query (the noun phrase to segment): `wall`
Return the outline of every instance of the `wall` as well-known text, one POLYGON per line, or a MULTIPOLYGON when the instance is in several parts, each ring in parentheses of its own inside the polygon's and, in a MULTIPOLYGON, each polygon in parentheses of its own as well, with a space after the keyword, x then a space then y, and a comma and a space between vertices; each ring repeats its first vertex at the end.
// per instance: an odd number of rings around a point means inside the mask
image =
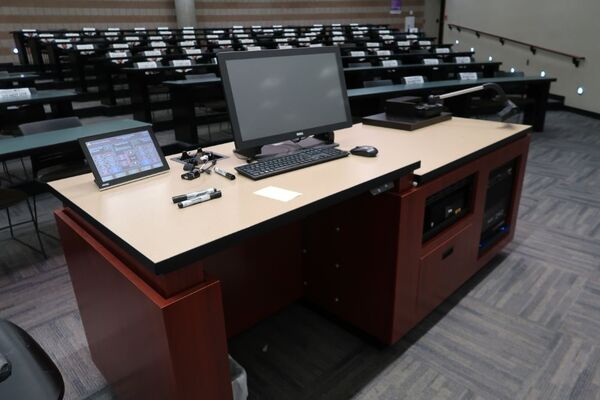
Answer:
MULTIPOLYGON (((315 23, 381 23, 400 27, 404 25, 405 12, 400 15, 389 14, 391 0, 246 0, 196 0, 196 6, 198 26, 215 27, 237 25, 271 25, 275 24, 292 25, 303 25, 315 23)), ((424 4, 424 0, 403 0, 402 5, 404 11, 413 10, 418 27, 422 24, 424 4)))
POLYGON ((423 29, 425 33, 429 36, 437 38, 438 34, 439 26, 438 20, 440 15, 441 0, 425 0, 424 9, 424 20, 423 29))
POLYGON ((17 57, 12 55, 14 43, 10 32, 24 28, 51 29, 79 29, 85 26, 104 28, 111 26, 122 27, 144 26, 148 27, 165 26, 176 26, 174 0, 124 0, 120 1, 106 0, 0 0, 0 62, 18 62, 17 57))
POLYGON ((537 0, 448 0, 447 4, 447 22, 477 29, 568 53, 585 56, 587 60, 582 63, 579 68, 575 68, 570 59, 538 51, 535 56, 525 47, 509 44, 502 46, 498 40, 487 39, 482 36, 479 40, 473 33, 445 30, 445 41, 451 43, 458 39, 461 43, 455 47, 462 50, 475 47, 477 59, 484 60, 491 55, 496 60, 503 61, 503 69, 507 70, 513 67, 519 70, 525 71, 526 75, 539 75, 542 70, 547 71, 547 76, 555 77, 559 80, 551 85, 551 92, 565 96, 567 105, 594 112, 600 113, 600 48, 597 43, 600 32, 600 24, 597 19, 600 14, 600 1, 596 0, 557 1, 537 0), (577 95, 576 90, 581 84, 586 92, 581 96, 577 95))

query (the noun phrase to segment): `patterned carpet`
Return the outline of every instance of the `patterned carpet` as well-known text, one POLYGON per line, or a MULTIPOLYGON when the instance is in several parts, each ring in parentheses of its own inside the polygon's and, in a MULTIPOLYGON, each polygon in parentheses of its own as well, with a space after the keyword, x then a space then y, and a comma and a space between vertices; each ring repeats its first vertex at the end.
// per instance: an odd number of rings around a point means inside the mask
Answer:
MULTIPOLYGON (((549 112, 545 132, 533 134, 516 238, 506 251, 494 260, 394 347, 382 347, 357 332, 334 322, 303 304, 295 304, 230 341, 230 353, 247 369, 251 399, 475 399, 600 399, 600 121, 567 112, 549 112)), ((30 332, 58 364, 66 383, 66 399, 114 399, 113 395, 90 358, 61 249, 54 238, 43 238, 51 257, 46 261, 20 244, 8 239, 8 232, 0 232, 0 317, 10 319, 30 332)), ((57 235, 50 211, 61 204, 46 195, 40 202, 42 230, 57 235)), ((25 225, 16 231, 19 236, 34 245, 33 230, 25 225)), ((14 209, 14 216, 25 217, 25 208, 14 209)), ((12 163, 11 168, 18 174, 20 164, 12 163)))

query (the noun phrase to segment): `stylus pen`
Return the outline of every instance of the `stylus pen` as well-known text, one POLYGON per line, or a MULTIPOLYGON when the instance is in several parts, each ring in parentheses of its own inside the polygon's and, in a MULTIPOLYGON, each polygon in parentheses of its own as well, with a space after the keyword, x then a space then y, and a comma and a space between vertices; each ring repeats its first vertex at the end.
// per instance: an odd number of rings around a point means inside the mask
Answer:
POLYGON ((216 198, 220 198, 223 194, 219 191, 215 191, 217 192, 206 194, 187 200, 181 201, 183 202, 178 203, 178 206, 181 210, 181 208, 185 208, 190 206, 208 201, 216 198))
POLYGON ((208 188, 208 189, 200 191, 174 196, 172 198, 173 203, 178 203, 183 201, 192 199, 202 195, 214 193, 218 190, 214 188, 208 188))
POLYGON ((230 180, 235 180, 236 176, 219 168, 215 167, 214 170, 215 173, 224 177, 230 180))

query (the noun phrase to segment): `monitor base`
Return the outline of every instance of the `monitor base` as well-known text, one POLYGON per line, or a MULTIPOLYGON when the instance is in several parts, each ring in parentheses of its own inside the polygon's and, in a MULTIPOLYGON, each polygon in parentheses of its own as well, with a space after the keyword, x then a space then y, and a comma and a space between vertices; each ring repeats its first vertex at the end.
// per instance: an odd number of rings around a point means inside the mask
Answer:
POLYGON ((251 162, 258 159, 263 159, 280 155, 293 153, 300 150, 310 148, 334 144, 334 132, 328 132, 326 133, 310 136, 298 141, 292 141, 290 140, 275 144, 271 144, 260 147, 256 147, 244 149, 234 149, 234 153, 238 158, 251 162))
POLYGON ((241 159, 245 160, 249 162, 253 161, 261 152, 262 146, 257 146, 259 147, 255 147, 244 149, 234 149, 233 151, 236 156, 237 157, 241 159))

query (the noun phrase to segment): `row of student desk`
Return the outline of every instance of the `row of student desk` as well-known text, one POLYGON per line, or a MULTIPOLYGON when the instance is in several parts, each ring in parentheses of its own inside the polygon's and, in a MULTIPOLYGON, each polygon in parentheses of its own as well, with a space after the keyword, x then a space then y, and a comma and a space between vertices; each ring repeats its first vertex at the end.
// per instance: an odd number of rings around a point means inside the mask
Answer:
MULTIPOLYGON (((543 131, 548 98, 551 84, 557 78, 541 77, 512 77, 481 78, 476 80, 450 80, 426 82, 419 84, 382 86, 378 87, 349 89, 347 94, 351 100, 352 116, 365 116, 371 113, 372 107, 362 107, 375 101, 380 103, 377 109, 383 111, 383 102, 387 99, 400 96, 415 95, 423 95, 435 92, 451 92, 488 83, 495 83, 506 89, 512 87, 526 87, 525 91, 527 98, 531 100, 531 104, 523 109, 523 123, 532 125, 534 131, 543 131)), ((462 101, 468 102, 469 96, 463 96, 462 101)))
POLYGON ((192 71, 198 70, 202 71, 206 70, 210 71, 214 71, 218 70, 218 64, 207 63, 205 64, 196 64, 189 66, 182 67, 166 66, 160 66, 153 68, 147 68, 147 69, 128 67, 122 69, 127 75, 128 82, 131 95, 131 103, 133 107, 133 114, 135 119, 148 122, 152 122, 152 106, 150 96, 150 86, 164 83, 165 79, 161 73, 174 73, 185 70, 192 71))
MULTIPOLYGON (((96 40, 114 40, 121 41, 124 36, 150 36, 161 35, 162 30, 151 29, 140 31, 133 29, 125 29, 117 31, 99 30, 93 32, 80 30, 41 30, 34 32, 15 31, 11 32, 15 45, 18 50, 19 62, 23 65, 35 64, 40 65, 44 64, 43 54, 46 50, 47 45, 52 43, 43 43, 42 38, 32 35, 46 34, 50 33, 56 36, 56 38, 67 38, 61 35, 72 33, 79 33, 81 38, 87 41, 96 40), (101 35, 104 32, 118 32, 118 37, 111 36, 109 37, 101 35)), ((198 39, 206 40, 206 35, 215 30, 225 30, 227 34, 219 35, 219 38, 230 37, 232 33, 233 28, 196 28, 191 30, 193 30, 198 39)), ((430 40, 434 38, 426 38, 422 32, 414 33, 402 32, 398 32, 392 29, 392 33, 400 38, 404 38, 408 35, 417 36, 413 39, 430 40)), ((182 37, 185 31, 190 31, 190 29, 173 28, 168 30, 175 33, 167 36, 177 36, 182 37)), ((290 28, 306 31, 312 27, 308 26, 286 26, 281 29, 290 28)), ((344 31, 345 36, 351 28, 345 25, 336 28, 344 31)), ((242 29, 245 33, 252 34, 254 29, 247 27, 242 29)), ((331 32, 332 27, 324 27, 324 32, 331 32)), ((49 41, 54 38, 44 38, 44 40, 49 41)), ((385 26, 380 29, 391 30, 385 26)), ((78 38, 68 37, 73 40, 78 38)), ((370 30, 373 27, 369 25, 370 30)), ((367 36, 371 37, 371 33, 367 36)))
MULTIPOLYGON (((226 340, 302 297, 387 344, 394 343, 504 247, 513 237, 529 141, 529 126, 456 118, 414 132, 359 125, 336 132, 336 140, 344 150, 363 144, 375 145, 380 151, 376 158, 349 157, 257 181, 240 177, 232 182, 214 174, 190 182, 180 179, 181 165, 171 160, 169 173, 99 192, 90 174, 49 183, 65 207, 54 212, 92 358, 121 399, 232 399, 226 340), (511 202, 510 229, 485 252, 478 251, 489 171, 514 160, 516 171, 511 202), (422 242, 425 199, 465 177, 473 177, 472 208, 467 215, 429 240, 422 242), (189 208, 179 210, 171 201, 171 196, 209 187, 220 188, 224 197, 189 208), (287 203, 258 196, 253 193, 270 185, 302 193, 287 203), (392 181, 394 188, 374 196, 370 191, 392 181)), ((232 156, 233 145, 229 143, 207 149, 228 156, 218 164, 227 171, 244 162, 232 156)))
POLYGON ((46 119, 46 113, 43 105, 49 105, 51 110, 51 117, 56 118, 65 117, 73 115, 72 101, 76 99, 79 95, 73 90, 66 89, 62 90, 42 90, 33 92, 30 96, 5 98, 0 99, 0 130, 8 127, 12 128, 15 121, 29 122, 46 119), (27 106, 22 109, 10 109, 13 107, 23 107, 27 106))
POLYGON ((39 75, 33 73, 25 72, 19 73, 11 72, 6 73, 0 73, 0 89, 5 88, 12 88, 15 83, 18 86, 27 86, 32 84, 35 80, 39 78, 39 75))
MULTIPOLYGON (((99 73, 101 77, 101 95, 105 104, 117 104, 114 90, 113 73, 120 71, 126 73, 135 119, 151 122, 152 103, 150 99, 150 86, 166 83, 164 73, 173 74, 180 70, 179 74, 182 78, 184 69, 189 73, 195 71, 201 71, 218 72, 219 64, 209 63, 200 63, 185 67, 161 66, 150 68, 120 67, 112 65, 101 65, 99 73)), ((375 75, 399 75, 420 74, 428 76, 433 79, 439 79, 447 77, 450 72, 482 72, 485 77, 491 77, 501 64, 500 62, 482 62, 480 63, 442 63, 438 65, 407 64, 390 67, 377 66, 346 68, 344 70, 349 87, 360 85, 365 78, 370 79, 375 75)))
MULTIPOLYGON (((87 92, 87 85, 85 68, 88 63, 98 56, 116 50, 110 46, 116 42, 108 38, 92 38, 86 37, 78 41, 74 38, 69 38, 73 42, 65 43, 57 43, 50 41, 42 43, 37 39, 34 38, 35 45, 31 48, 33 53, 40 53, 35 58, 41 62, 41 53, 40 48, 48 55, 48 66, 50 66, 56 79, 63 81, 65 76, 63 74, 63 59, 68 58, 69 60, 68 64, 74 79, 83 92, 87 92), (79 50, 75 48, 79 44, 91 44, 99 47, 92 50, 79 50)), ((141 40, 135 41, 126 41, 133 45, 126 50, 138 52, 145 50, 155 50, 159 49, 169 52, 173 51, 181 52, 181 47, 170 39, 165 41, 171 43, 163 47, 153 47, 148 43, 140 44, 146 40, 141 40)), ((219 44, 210 42, 204 43, 205 39, 202 37, 202 43, 196 39, 193 41, 198 41, 198 45, 210 50, 221 47, 219 44)), ((258 45, 263 45, 269 48, 275 48, 277 44, 272 40, 266 42, 258 45)), ((232 44, 237 51, 244 47, 244 46, 234 40, 232 44)), ((429 45, 428 48, 445 47, 450 47, 453 45, 447 44, 441 45, 429 45)), ((325 43, 323 38, 313 38, 316 43, 325 43)), ((389 46, 382 43, 382 47, 390 48, 389 46)), ((434 38, 421 38, 430 41, 434 38)), ((360 44, 361 40, 353 44, 360 44)), ((362 46, 365 50, 369 48, 362 46)), ((185 57, 184 53, 179 55, 185 57)), ((41 63, 40 68, 43 70, 41 63)))
POLYGON ((117 119, 76 127, 50 131, 33 135, 26 135, 5 139, 1 141, 0 152, 0 161, 14 159, 21 157, 26 157, 70 144, 75 143, 80 139, 101 134, 106 132, 138 128, 143 129, 151 126, 150 124, 133 120, 121 119, 117 119))
MULTIPOLYGON (((420 84, 403 84, 366 88, 349 89, 348 94, 353 116, 363 116, 383 111, 383 102, 389 98, 410 95, 422 95, 433 92, 440 93, 453 91, 490 82, 496 83, 506 88, 514 85, 526 87, 527 97, 533 99, 533 104, 524 109, 524 122, 532 125, 535 131, 543 131, 548 96, 551 82, 556 78, 526 77, 515 77, 482 78, 475 80, 450 80, 427 82, 420 84)), ((196 79, 165 81, 164 84, 169 87, 172 105, 175 136, 178 141, 189 143, 198 143, 197 128, 195 116, 195 102, 216 96, 222 96, 220 85, 220 78, 196 79)))
POLYGON ((363 87, 363 82, 378 77, 385 79, 399 78, 403 76, 422 75, 433 81, 448 80, 453 74, 457 75, 461 72, 470 72, 481 73, 483 77, 489 78, 493 77, 495 72, 499 70, 501 62, 474 62, 470 63, 441 63, 432 65, 418 64, 403 64, 395 66, 369 66, 344 68, 344 71, 348 88, 363 87))

